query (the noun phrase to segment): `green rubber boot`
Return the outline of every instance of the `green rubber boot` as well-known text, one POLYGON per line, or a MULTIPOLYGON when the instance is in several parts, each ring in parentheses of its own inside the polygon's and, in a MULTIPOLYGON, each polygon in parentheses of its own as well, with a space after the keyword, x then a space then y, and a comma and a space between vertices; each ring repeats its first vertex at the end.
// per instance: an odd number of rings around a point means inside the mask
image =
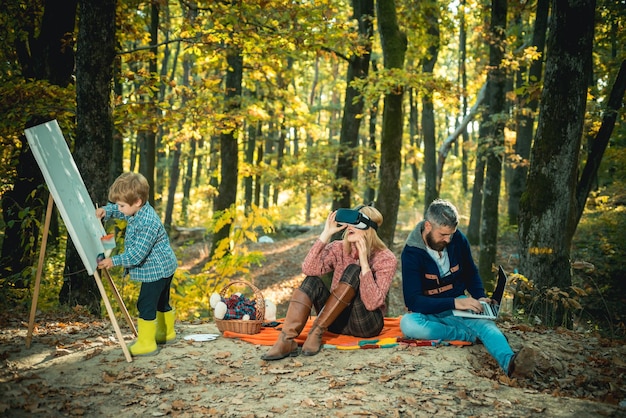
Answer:
POLYGON ((175 312, 173 309, 169 311, 165 312, 157 311, 156 318, 157 322, 156 337, 156 344, 165 344, 172 341, 176 339, 176 334, 174 326, 175 322, 175 312))
POLYGON ((155 337, 157 328, 157 320, 147 321, 140 318, 138 320, 138 334, 136 342, 128 348, 132 356, 147 356, 156 354, 158 350, 155 337))

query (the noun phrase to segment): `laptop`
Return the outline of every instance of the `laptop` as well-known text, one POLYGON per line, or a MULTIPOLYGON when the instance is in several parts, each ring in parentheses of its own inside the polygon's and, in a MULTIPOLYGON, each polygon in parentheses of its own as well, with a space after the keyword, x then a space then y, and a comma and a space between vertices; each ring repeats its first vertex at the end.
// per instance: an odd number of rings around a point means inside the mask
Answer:
POLYGON ((491 304, 481 301, 483 308, 483 312, 478 313, 468 310, 460 310, 454 309, 452 313, 456 316, 471 318, 496 320, 498 316, 500 308, 500 303, 502 299, 507 280, 507 276, 501 265, 498 268, 498 276, 496 286, 491 299, 495 301, 495 304, 491 304))

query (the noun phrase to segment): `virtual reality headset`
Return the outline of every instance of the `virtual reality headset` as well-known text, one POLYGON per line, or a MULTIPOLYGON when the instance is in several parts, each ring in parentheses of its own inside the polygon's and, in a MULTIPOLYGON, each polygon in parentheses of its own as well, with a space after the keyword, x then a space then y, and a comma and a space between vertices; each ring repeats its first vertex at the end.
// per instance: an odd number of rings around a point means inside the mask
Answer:
POLYGON ((336 211, 335 221, 340 224, 348 224, 358 229, 365 230, 371 227, 375 230, 377 230, 378 226, 375 222, 371 220, 368 216, 362 213, 357 210, 351 209, 343 209, 343 208, 336 211))

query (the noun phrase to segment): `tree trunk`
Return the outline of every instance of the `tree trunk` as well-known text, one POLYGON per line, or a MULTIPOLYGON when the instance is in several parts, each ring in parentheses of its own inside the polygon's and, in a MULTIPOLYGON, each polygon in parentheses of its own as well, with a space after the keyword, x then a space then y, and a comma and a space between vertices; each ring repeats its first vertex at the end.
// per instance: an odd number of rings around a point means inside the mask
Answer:
POLYGON ((365 52, 352 58, 349 63, 346 79, 347 85, 344 102, 344 109, 341 126, 340 137, 340 150, 337 161, 336 176, 337 181, 334 187, 332 210, 342 207, 346 208, 352 206, 352 191, 351 187, 354 174, 354 170, 358 163, 359 130, 364 104, 362 96, 351 84, 353 80, 366 78, 369 72, 371 49, 371 39, 373 31, 374 0, 353 0, 353 16, 358 22, 359 36, 363 41, 365 52))
MULTIPOLYGON (((316 55, 313 70, 313 77, 308 105, 309 105, 309 110, 313 113, 313 109, 316 103, 319 99, 318 85, 320 76, 319 65, 320 58, 316 55)), ((305 222, 308 223, 311 221, 312 200, 312 192, 310 183, 307 183, 306 187, 305 208, 305 222)), ((308 149, 311 149, 313 145, 313 141, 311 136, 307 131, 306 144, 308 149)))
MULTIPOLYGON (((553 10, 547 41, 548 49, 537 131, 532 151, 528 180, 529 185, 523 194, 520 203, 520 219, 519 232, 521 248, 520 272, 533 281, 539 291, 554 287, 566 290, 571 286, 570 255, 574 216, 579 211, 576 196, 576 186, 586 105, 587 89, 592 71, 592 53, 594 30, 595 0, 586 0, 577 2, 553 2, 553 10)), ((561 304, 555 307, 544 295, 538 303, 538 310, 532 313, 538 316, 547 324, 569 325, 569 319, 561 304)))
POLYGON ((183 197, 181 205, 181 218, 180 223, 183 225, 187 225, 188 221, 188 215, 190 199, 191 189, 193 181, 194 171, 194 164, 197 159, 196 155, 197 141, 195 138, 190 138, 190 148, 189 153, 186 158, 186 173, 183 179, 183 197))
POLYGON ((507 0, 492 0, 490 32, 490 70, 487 77, 487 106, 486 113, 483 119, 484 133, 484 138, 489 144, 486 163, 485 182, 483 186, 483 198, 480 235, 479 273, 484 280, 491 281, 493 277, 492 268, 496 261, 500 188, 502 175, 502 161, 503 157, 506 97, 506 73, 501 64, 504 57, 506 36, 507 19, 507 0))
MULTIPOLYGON (((459 9, 459 27, 459 52, 460 56, 459 61, 459 81, 462 94, 461 112, 462 118, 467 117, 468 111, 467 86, 466 58, 467 52, 467 32, 465 18, 465 14, 466 0, 461 0, 461 6, 459 9)), ((461 164, 462 190, 466 193, 468 190, 468 175, 467 152, 463 144, 468 143, 468 135, 467 126, 463 126, 461 135, 462 139, 460 148, 461 152, 461 164)))
MULTIPOLYGON (((238 144, 237 137, 238 127, 234 126, 220 133, 220 180, 218 194, 215 200, 215 208, 217 214, 232 207, 236 202, 236 196, 238 176, 238 144)), ((230 47, 227 51, 227 58, 228 68, 225 83, 225 110, 227 114, 241 108, 241 101, 243 70, 243 57, 240 50, 235 47, 230 47)), ((231 221, 215 232, 212 244, 211 257, 214 253, 221 240, 229 238, 232 225, 231 221)))
MULTIPOLYGON (((272 167, 273 156, 276 154, 276 140, 277 132, 275 128, 275 112, 271 109, 268 113, 270 116, 270 120, 268 124, 265 145, 265 150, 266 150, 264 162, 267 167, 272 167)), ((270 208, 271 198, 272 182, 266 180, 263 185, 263 208, 270 208)))
MULTIPOLYGON (((396 227, 399 206, 400 190, 399 184, 401 167, 401 155, 403 124, 402 100, 404 91, 403 86, 399 85, 392 92, 385 95, 384 104, 381 143, 381 159, 379 192, 376 206, 381 212, 385 219, 378 233, 382 240, 390 247, 392 246, 396 227)), ((400 31, 397 21, 395 0, 380 0, 376 2, 379 28, 384 59, 384 65, 386 69, 403 68, 407 46, 407 40, 405 34, 400 31)))
MULTIPOLYGON (((187 225, 188 221, 188 210, 190 199, 191 188, 193 183, 194 171, 194 164, 197 160, 196 153, 198 139, 193 135, 189 140, 190 149, 186 159, 186 172, 183 178, 182 186, 183 190, 183 196, 181 208, 181 219, 180 221, 182 225, 187 225)), ((183 78, 182 76, 183 85, 189 86, 190 75, 195 63, 195 55, 191 54, 184 54, 183 59, 183 78)), ((189 7, 185 13, 185 17, 189 20, 190 24, 194 25, 198 12, 196 7, 189 7)), ((185 104, 188 99, 184 99, 185 104)), ((200 162, 198 158, 198 166, 200 162)))
MULTIPOLYGON (((257 172, 255 176, 254 187, 254 204, 258 207, 260 207, 261 201, 261 173, 257 172)), ((264 147, 263 143, 259 143, 257 147, 257 154, 256 167, 260 166, 264 160, 264 147)), ((258 136, 261 137, 262 133, 261 127, 259 124, 258 136)))
MULTIPOLYGON (((114 125, 113 132, 113 138, 111 162, 110 166, 109 179, 108 183, 110 184, 122 173, 124 165, 124 137, 121 129, 117 129, 114 125)), ((121 59, 118 55, 114 60, 113 69, 113 93, 115 98, 121 97, 123 93, 123 89, 121 81, 121 59)), ((131 147, 130 159, 132 165, 134 147, 131 147)))
MULTIPOLYGON (((147 180, 150 185, 149 198, 149 202, 158 210, 155 204, 155 186, 156 150, 156 132, 151 129, 141 131, 142 142, 140 148, 139 171, 147 180)), ((149 61, 149 68, 150 74, 156 75, 157 71, 158 37, 160 6, 158 2, 151 2, 150 41, 152 56, 149 61)), ((148 112, 152 114, 156 121, 158 117, 157 103, 158 97, 158 93, 154 92, 152 97, 146 98, 150 111, 148 112)))
POLYGON ((410 154, 408 163, 411 169, 411 174, 412 184, 411 189, 415 198, 419 197, 419 177, 418 154, 420 147, 420 139, 418 117, 417 94, 414 88, 408 88, 409 110, 409 136, 410 154))
POLYGON ((480 240, 481 218, 482 211, 483 191, 486 161, 483 146, 478 148, 474 173, 474 183, 472 189, 472 195, 470 211, 470 218, 466 235, 470 243, 474 244, 478 244, 480 240))
MULTIPOLYGON (((113 76, 113 63, 115 56, 115 0, 80 0, 79 5, 79 27, 77 40, 76 67, 77 132, 73 157, 93 202, 106 203, 109 184, 109 177, 113 143, 113 122, 111 104, 111 83, 113 76)), ((87 275, 85 268, 70 238, 68 238, 64 273, 66 277, 59 295, 61 303, 86 306, 94 314, 100 315, 100 295, 93 279, 87 275)))
MULTIPOLYGON (((372 157, 367 161, 365 168, 365 173, 366 185, 364 193, 364 204, 368 204, 375 201, 376 197, 376 190, 374 186, 376 182, 378 171, 378 167, 375 156, 377 148, 376 133, 378 121, 379 105, 379 98, 372 104, 369 113, 368 147, 371 152, 372 157)), ((371 65, 373 71, 377 72, 377 64, 376 60, 372 60, 371 65)))
POLYGON ((545 51, 545 42, 549 11, 549 0, 538 0, 532 43, 542 55, 539 59, 533 62, 530 67, 527 80, 529 92, 524 96, 522 105, 523 109, 518 119, 518 126, 515 147, 515 153, 520 159, 520 163, 513 167, 509 189, 508 212, 509 224, 514 225, 518 224, 520 197, 526 186, 526 179, 528 171, 528 161, 530 154, 536 112, 538 105, 538 100, 540 89, 545 51))
MULTIPOLYGON (((170 231, 172 226, 172 218, 174 209, 176 192, 180 176, 182 148, 182 142, 178 140, 174 146, 170 170, 170 178, 164 220, 164 225, 167 231, 170 231)), ((183 58, 183 64, 182 62, 183 72, 181 78, 181 84, 186 87, 189 87, 190 76, 193 65, 193 56, 186 54, 183 58)), ((190 153, 188 168, 187 173, 183 178, 184 187, 190 187, 190 178, 193 168, 193 156, 195 153, 195 138, 190 136, 188 139, 193 150, 190 153)), ((183 196, 183 207, 181 212, 182 218, 186 218, 186 200, 183 196)), ((188 101, 187 97, 183 96, 181 100, 181 108, 185 108, 188 101)), ((183 124, 181 121, 180 126, 182 132, 183 124)), ((172 72, 172 79, 174 79, 174 73, 172 72)), ((189 192, 187 188, 187 199, 189 192)))
POLYGON ((164 227, 169 232, 172 226, 172 217, 174 209, 176 192, 177 187, 180 177, 181 144, 179 141, 173 147, 171 160, 169 185, 167 193, 167 199, 164 220, 164 227))
POLYGON ((220 156, 219 148, 220 138, 216 135, 211 135, 210 139, 209 148, 209 161, 208 166, 209 180, 210 190, 214 193, 212 194, 213 202, 213 210, 216 211, 216 201, 215 196, 217 195, 219 186, 219 177, 218 173, 219 169, 219 154, 220 156))
MULTIPOLYGON (((434 107, 432 97, 432 93, 425 91, 422 95, 422 126, 424 149, 424 169, 425 179, 424 202, 424 213, 431 202, 437 198, 439 194, 439 186, 437 183, 437 173, 436 140, 434 107)), ((438 56, 440 41, 439 16, 439 5, 435 2, 422 2, 425 16, 424 20, 430 25, 427 30, 428 40, 428 46, 426 56, 422 60, 422 72, 427 78, 432 75, 438 56)))
MULTIPOLYGON (((272 130, 271 125, 266 129, 267 135, 265 135, 263 159, 264 164, 270 168, 272 159, 271 157, 274 151, 273 142, 271 138, 272 134, 272 130)), ((262 184, 261 189, 262 208, 268 208, 269 206, 268 198, 270 190, 270 185, 267 181, 262 184)))
POLYGON ((256 147, 257 131, 261 122, 259 122, 249 124, 247 131, 248 131, 247 140, 245 143, 245 162, 251 169, 247 171, 243 180, 244 186, 244 205, 246 213, 248 213, 252 206, 253 202, 253 183, 254 177, 253 173, 254 161, 254 155, 256 147))
MULTIPOLYGON (((167 173, 167 167, 175 168, 180 171, 180 155, 181 151, 180 147, 175 147, 174 155, 166 153, 163 144, 163 138, 169 134, 169 130, 162 121, 164 116, 163 112, 157 104, 155 111, 156 124, 155 141, 155 176, 153 190, 154 188, 154 206, 158 212, 162 212, 163 197, 168 195, 173 186, 169 183, 167 194, 165 190, 167 173), (176 162, 170 160, 178 158, 176 162)), ((164 21, 161 26, 159 17, 159 24, 156 29, 161 31, 164 35, 164 40, 163 55, 160 61, 161 62, 158 79, 158 93, 156 97, 155 103, 161 103, 166 101, 166 91, 169 86, 165 81, 168 75, 168 64, 171 63, 171 73, 170 80, 174 80, 181 43, 177 43, 177 47, 173 58, 170 48, 169 40, 170 18, 169 2, 161 2, 158 11, 160 16, 164 16, 164 21)), ((170 215, 170 221, 164 226, 169 230, 171 223, 171 213, 170 215)), ((180 179, 180 172, 170 174, 180 179)), ((153 48, 155 56, 157 52, 156 48, 153 48)), ((176 184, 174 187, 174 194, 176 189, 176 184)), ((168 201, 165 205, 169 205, 168 201)))
MULTIPOLYGON (((276 157, 276 171, 279 176, 283 176, 281 172, 284 162, 284 157, 286 142, 286 128, 284 124, 284 116, 281 116, 281 119, 278 132, 277 150, 276 157)), ((278 205, 278 199, 280 191, 280 180, 274 184, 273 204, 274 206, 278 205)), ((281 115, 284 115, 284 112, 280 111, 281 115)))

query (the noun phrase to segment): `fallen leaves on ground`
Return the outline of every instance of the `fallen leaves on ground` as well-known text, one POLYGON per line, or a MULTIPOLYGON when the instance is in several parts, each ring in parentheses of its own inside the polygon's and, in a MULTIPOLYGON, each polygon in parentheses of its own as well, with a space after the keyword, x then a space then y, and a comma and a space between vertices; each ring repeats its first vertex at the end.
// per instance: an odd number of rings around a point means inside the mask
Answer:
MULTIPOLYGON (((367 350, 323 350, 314 357, 299 356, 274 362, 263 361, 260 357, 268 348, 222 337, 210 342, 185 341, 182 337, 199 333, 219 333, 213 323, 200 321, 176 324, 178 340, 161 347, 157 355, 126 361, 109 320, 95 319, 82 310, 78 309, 62 314, 37 314, 31 349, 25 347, 29 312, 17 311, 0 314, 0 415, 13 417, 40 416, 105 416, 109 417, 160 416, 187 417, 205 416, 268 417, 292 416, 381 417, 441 417, 625 416, 626 391, 626 347, 623 341, 611 341, 592 334, 537 327, 511 322, 499 323, 515 351, 528 344, 538 351, 535 372, 528 378, 507 378, 483 346, 396 347, 367 350)), ((292 283, 298 275, 299 266, 315 234, 300 238, 295 244, 277 243, 272 245, 267 268, 259 269, 256 285, 263 289, 279 289, 282 282, 292 283)), ((397 285, 390 298, 397 306, 401 290, 397 285)), ((133 340, 129 329, 123 331, 126 344, 133 340)))

